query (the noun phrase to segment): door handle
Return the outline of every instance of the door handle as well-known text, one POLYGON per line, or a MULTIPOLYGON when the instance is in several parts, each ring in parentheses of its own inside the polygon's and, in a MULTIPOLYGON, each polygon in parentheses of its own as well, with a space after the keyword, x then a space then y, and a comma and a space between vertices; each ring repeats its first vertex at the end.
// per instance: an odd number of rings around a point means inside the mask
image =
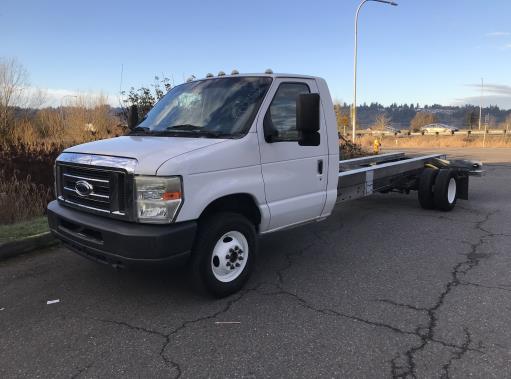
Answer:
POLYGON ((317 169, 319 175, 323 174, 323 159, 319 159, 321 160, 318 160, 317 165, 317 169))

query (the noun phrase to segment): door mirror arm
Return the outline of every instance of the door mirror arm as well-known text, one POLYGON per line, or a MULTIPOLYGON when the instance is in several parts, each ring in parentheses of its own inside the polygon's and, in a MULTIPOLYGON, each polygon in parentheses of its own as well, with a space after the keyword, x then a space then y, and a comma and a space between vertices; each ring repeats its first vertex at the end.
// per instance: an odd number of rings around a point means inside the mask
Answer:
POLYGON ((277 142, 278 140, 279 135, 278 131, 273 125, 273 123, 271 119, 271 115, 269 110, 268 110, 265 115, 263 122, 263 126, 264 136, 266 142, 269 143, 277 142))

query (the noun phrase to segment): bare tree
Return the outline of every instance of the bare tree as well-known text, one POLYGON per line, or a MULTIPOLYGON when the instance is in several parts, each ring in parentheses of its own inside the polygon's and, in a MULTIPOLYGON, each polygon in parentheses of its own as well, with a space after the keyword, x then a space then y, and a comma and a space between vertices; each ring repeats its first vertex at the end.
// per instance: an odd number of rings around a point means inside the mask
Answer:
POLYGON ((419 132, 423 126, 434 123, 438 122, 438 119, 436 115, 428 112, 418 112, 411 121, 410 126, 411 131, 414 132, 419 132))
POLYGON ((18 60, 14 58, 0 58, 0 132, 7 132, 12 107, 19 104, 23 96, 23 91, 25 90, 28 83, 28 72, 18 60))
POLYGON ((391 125, 391 118, 385 114, 382 113, 377 116, 374 124, 373 127, 374 130, 383 131, 388 127, 391 125))
POLYGON ((338 101, 334 101, 334 109, 336 117, 338 133, 345 134, 346 127, 347 127, 351 124, 350 118, 350 114, 349 110, 343 109, 343 107, 338 101))

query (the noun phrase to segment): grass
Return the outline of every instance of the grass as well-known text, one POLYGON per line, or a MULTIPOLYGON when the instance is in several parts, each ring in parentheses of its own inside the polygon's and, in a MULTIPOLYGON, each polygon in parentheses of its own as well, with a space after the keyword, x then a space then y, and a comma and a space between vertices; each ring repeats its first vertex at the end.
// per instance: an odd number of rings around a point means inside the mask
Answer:
POLYGON ((16 240, 35 235, 45 232, 49 231, 47 219, 46 217, 39 217, 28 221, 22 222, 14 224, 4 225, 0 225, 0 243, 3 243, 16 240))

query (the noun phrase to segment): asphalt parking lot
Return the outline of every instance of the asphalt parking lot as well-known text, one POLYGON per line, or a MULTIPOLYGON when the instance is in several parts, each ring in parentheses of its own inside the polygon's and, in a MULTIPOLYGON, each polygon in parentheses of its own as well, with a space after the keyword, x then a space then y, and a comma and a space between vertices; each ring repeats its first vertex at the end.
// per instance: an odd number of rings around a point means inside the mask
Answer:
POLYGON ((378 195, 339 206, 331 217, 324 222, 272 235, 261 239, 258 268, 243 292, 222 300, 215 300, 196 294, 191 287, 185 271, 117 271, 88 261, 60 247, 0 262, 0 377, 145 377, 341 377, 450 378, 511 377, 511 149, 466 151, 462 154, 489 161, 486 177, 471 180, 470 201, 460 201, 453 212, 425 211, 419 208, 415 192, 408 196, 396 194, 378 195), (58 303, 47 305, 47 301, 57 299, 58 303))

